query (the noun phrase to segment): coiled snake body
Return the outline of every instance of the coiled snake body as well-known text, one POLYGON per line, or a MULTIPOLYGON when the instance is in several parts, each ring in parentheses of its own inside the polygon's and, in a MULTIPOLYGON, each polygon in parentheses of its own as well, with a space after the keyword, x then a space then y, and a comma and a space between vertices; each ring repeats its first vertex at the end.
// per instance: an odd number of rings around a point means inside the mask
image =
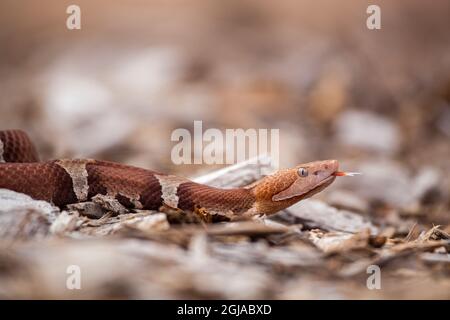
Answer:
POLYGON ((66 159, 40 162, 35 148, 25 132, 18 130, 0 131, 0 187, 27 194, 35 199, 48 201, 60 207, 70 204, 87 201, 98 194, 105 195, 115 198, 124 206, 131 209, 139 209, 160 210, 164 208, 232 217, 247 217, 259 214, 272 214, 320 191, 332 183, 338 168, 338 162, 334 160, 318 161, 299 165, 293 168, 280 170, 246 187, 230 189, 220 189, 196 183, 184 178, 111 162, 86 159, 64 160, 66 159))

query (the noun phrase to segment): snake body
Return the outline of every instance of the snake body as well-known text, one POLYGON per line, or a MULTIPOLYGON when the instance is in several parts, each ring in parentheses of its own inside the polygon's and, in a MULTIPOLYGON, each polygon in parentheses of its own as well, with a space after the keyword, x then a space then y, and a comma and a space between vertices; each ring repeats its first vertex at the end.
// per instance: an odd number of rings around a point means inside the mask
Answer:
POLYGON ((113 197, 127 208, 134 209, 160 210, 164 208, 186 211, 207 213, 213 215, 217 214, 232 217, 244 217, 259 214, 272 214, 320 191, 334 181, 333 173, 337 171, 338 165, 336 160, 317 161, 282 170, 263 178, 250 186, 230 189, 221 189, 193 182, 185 178, 112 162, 89 159, 63 159, 40 162, 36 149, 26 133, 19 130, 0 131, 0 187, 27 194, 35 199, 48 201, 60 207, 75 203, 88 201, 98 194, 113 197), (303 170, 308 170, 310 174, 305 176, 303 170))

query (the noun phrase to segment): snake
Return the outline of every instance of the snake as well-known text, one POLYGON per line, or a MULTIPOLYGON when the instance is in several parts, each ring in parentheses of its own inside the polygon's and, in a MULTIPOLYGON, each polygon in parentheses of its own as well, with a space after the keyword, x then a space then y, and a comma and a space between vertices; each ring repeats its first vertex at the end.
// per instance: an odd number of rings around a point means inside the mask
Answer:
POLYGON ((331 184, 339 174, 339 164, 337 160, 327 160, 304 163, 290 168, 277 170, 272 174, 267 175, 249 185, 237 188, 218 188, 194 182, 186 178, 114 162, 90 159, 59 159, 40 162, 36 148, 27 133, 21 130, 2 130, 0 134, 0 187, 25 194, 37 200, 43 200, 62 208, 68 205, 88 201, 98 195, 111 197, 128 209, 159 210, 176 210, 184 212, 194 212, 209 216, 215 216, 244 218, 259 215, 271 215, 319 192, 331 184))

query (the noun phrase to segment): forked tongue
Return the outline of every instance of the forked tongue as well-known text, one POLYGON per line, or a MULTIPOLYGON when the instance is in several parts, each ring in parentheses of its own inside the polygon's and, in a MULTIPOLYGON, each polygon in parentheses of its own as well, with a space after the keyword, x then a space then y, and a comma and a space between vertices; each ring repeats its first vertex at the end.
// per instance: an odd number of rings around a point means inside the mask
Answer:
POLYGON ((332 174, 335 176, 352 176, 359 175, 362 173, 356 172, 348 172, 340 171, 336 171, 336 172, 332 174))

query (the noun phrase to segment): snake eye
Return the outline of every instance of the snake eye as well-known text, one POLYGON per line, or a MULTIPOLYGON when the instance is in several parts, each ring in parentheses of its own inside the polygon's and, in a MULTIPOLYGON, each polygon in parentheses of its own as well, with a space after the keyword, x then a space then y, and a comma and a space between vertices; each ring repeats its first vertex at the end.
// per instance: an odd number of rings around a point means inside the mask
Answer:
POLYGON ((303 168, 299 168, 298 171, 299 176, 304 177, 308 176, 308 172, 307 169, 303 168))

